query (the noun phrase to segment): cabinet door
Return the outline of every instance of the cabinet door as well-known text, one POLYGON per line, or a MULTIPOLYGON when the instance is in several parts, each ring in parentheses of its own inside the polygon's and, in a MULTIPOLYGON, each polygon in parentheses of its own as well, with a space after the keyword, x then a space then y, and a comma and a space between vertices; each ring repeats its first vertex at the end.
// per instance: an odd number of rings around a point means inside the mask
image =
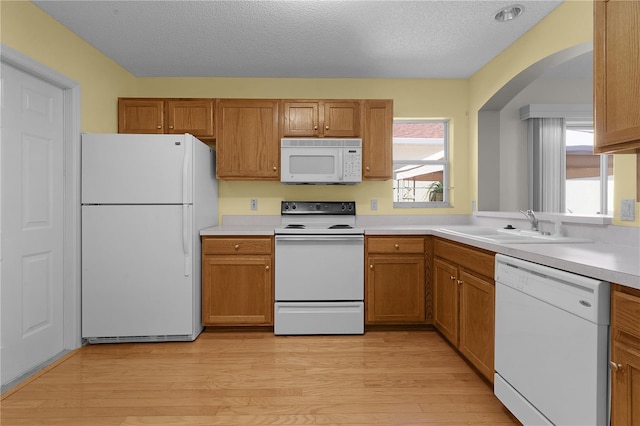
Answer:
POLYGON ((181 100, 167 100, 167 116, 168 120, 167 133, 177 134, 188 133, 198 136, 214 137, 213 99, 199 99, 181 100))
POLYGON ((601 153, 640 147, 640 73, 640 5, 640 1, 606 1, 596 0, 594 4, 594 99, 596 136, 595 141, 595 151, 601 153))
POLYGON ((312 137, 321 134, 319 127, 319 102, 293 102, 285 101, 283 104, 283 125, 282 134, 286 137, 312 137))
POLYGON ((204 256, 202 268, 202 320, 204 325, 273 325, 273 309, 272 260, 271 256, 249 256, 204 256))
POLYGON ((125 133, 160 134, 164 133, 164 101, 161 99, 146 99, 124 98, 119 98, 118 103, 118 133, 125 133))
POLYGON ((458 301, 459 293, 459 287, 457 273, 457 268, 453 265, 440 259, 435 258, 434 263, 434 320, 435 326, 453 345, 458 346, 458 333, 459 305, 458 301))
POLYGON ((611 424, 617 426, 630 426, 640 424, 640 351, 634 349, 619 342, 614 341, 611 350, 611 359, 615 369, 611 373, 611 424))
POLYGON ((365 100, 364 105, 363 144, 362 154, 363 158, 363 179, 368 180, 384 180, 392 178, 392 143, 393 121, 393 100, 365 100))
POLYGON ((239 180, 279 180, 278 100, 273 100, 219 99, 216 103, 216 125, 217 175, 220 179, 239 180))
POLYGON ((324 101, 322 110, 323 114, 321 121, 322 125, 322 134, 326 137, 359 137, 360 133, 360 103, 357 101, 324 101))
POLYGON ((460 279, 462 283, 460 289, 460 325, 459 350, 486 378, 493 382, 494 374, 494 314, 495 286, 493 282, 473 275, 460 270, 460 279))
POLYGON ((402 323, 423 323, 425 319, 425 286, 424 273, 425 267, 423 255, 369 255, 368 260, 366 295, 366 315, 367 323, 383 323, 387 324, 402 323))

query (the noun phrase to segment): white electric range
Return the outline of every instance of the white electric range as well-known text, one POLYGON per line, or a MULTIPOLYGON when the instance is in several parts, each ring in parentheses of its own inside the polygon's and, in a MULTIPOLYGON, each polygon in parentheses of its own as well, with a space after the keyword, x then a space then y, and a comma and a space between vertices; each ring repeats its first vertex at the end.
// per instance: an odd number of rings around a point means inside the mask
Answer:
POLYGON ((284 335, 323 334, 364 334, 364 230, 355 226, 356 202, 331 202, 283 201, 281 206, 282 224, 275 232, 275 334, 284 335))

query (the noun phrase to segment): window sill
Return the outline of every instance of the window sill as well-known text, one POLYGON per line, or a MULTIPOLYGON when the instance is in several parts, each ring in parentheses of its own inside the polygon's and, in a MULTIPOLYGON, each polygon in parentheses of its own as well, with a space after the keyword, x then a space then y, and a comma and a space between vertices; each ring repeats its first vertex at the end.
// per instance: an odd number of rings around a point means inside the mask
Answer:
POLYGON ((448 202, 440 201, 434 202, 393 202, 393 209, 400 208, 448 208, 452 207, 448 202))

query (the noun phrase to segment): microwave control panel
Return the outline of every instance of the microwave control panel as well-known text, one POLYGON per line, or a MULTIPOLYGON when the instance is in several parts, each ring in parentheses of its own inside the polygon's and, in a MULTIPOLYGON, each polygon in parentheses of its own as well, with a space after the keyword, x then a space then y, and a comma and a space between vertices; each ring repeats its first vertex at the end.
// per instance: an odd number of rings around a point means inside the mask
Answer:
POLYGON ((344 158, 343 165, 343 180, 346 182, 356 182, 361 180, 362 172, 362 160, 361 149, 348 148, 344 150, 343 157, 344 158))

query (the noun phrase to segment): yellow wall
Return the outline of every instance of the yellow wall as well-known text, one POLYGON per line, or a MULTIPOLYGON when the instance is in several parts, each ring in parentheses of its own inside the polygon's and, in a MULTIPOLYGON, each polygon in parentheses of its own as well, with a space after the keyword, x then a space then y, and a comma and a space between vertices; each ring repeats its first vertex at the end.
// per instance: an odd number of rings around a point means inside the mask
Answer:
MULTIPOLYGON (((472 199, 477 199, 478 124, 477 113, 488 100, 504 85, 526 68, 552 54, 589 41, 593 40, 593 1, 575 0, 567 0, 542 21, 472 76, 469 82, 469 102, 470 162, 471 174, 470 191, 472 199)), ((635 198, 636 191, 635 182, 635 156, 626 154, 614 156, 614 224, 636 226, 640 226, 640 215, 636 215, 636 222, 623 222, 619 220, 620 200, 624 198, 635 198)))
MULTIPOLYGON (((82 101, 82 130, 92 132, 117 132, 116 104, 119 96, 180 97, 336 98, 394 98, 394 116, 410 118, 433 117, 451 119, 452 197, 453 207, 444 209, 392 209, 392 182, 365 182, 357 186, 343 187, 286 186, 276 182, 220 182, 220 214, 249 214, 249 199, 257 197, 259 204, 258 214, 279 214, 279 201, 283 199, 351 199, 358 201, 359 214, 469 214, 472 200, 477 199, 477 112, 496 91, 522 70, 546 56, 571 46, 591 40, 592 30, 591 1, 567 1, 540 23, 468 80, 380 79, 251 79, 229 78, 136 78, 99 52, 28 1, 1 1, 0 6, 0 42, 81 83, 82 101), (378 212, 369 212, 370 199, 378 199, 378 212)), ((634 164, 628 157, 616 156, 616 206, 621 198, 632 198, 635 193, 634 164)))
POLYGON ((242 78, 140 78, 137 96, 195 97, 304 98, 377 98, 394 100, 394 116, 406 118, 447 118, 451 120, 452 158, 455 168, 451 178, 451 195, 453 207, 444 209, 393 209, 392 190, 392 181, 380 182, 364 182, 355 186, 298 186, 284 185, 278 182, 219 182, 220 214, 280 214, 280 201, 287 199, 306 200, 356 200, 359 214, 466 214, 470 213, 468 185, 469 180, 467 142, 469 138, 467 126, 466 105, 468 93, 466 80, 358 79, 272 79, 242 78), (249 210, 251 198, 258 198, 258 211, 253 213, 249 210), (371 199, 378 199, 378 210, 372 213, 369 208, 371 199))
POLYGON ((4 44, 81 84, 81 110, 82 130, 90 132, 110 132, 117 131, 117 97, 127 95, 134 90, 137 82, 135 77, 56 21, 33 4, 27 1, 10 1, 0 0, 0 41, 4 44))

